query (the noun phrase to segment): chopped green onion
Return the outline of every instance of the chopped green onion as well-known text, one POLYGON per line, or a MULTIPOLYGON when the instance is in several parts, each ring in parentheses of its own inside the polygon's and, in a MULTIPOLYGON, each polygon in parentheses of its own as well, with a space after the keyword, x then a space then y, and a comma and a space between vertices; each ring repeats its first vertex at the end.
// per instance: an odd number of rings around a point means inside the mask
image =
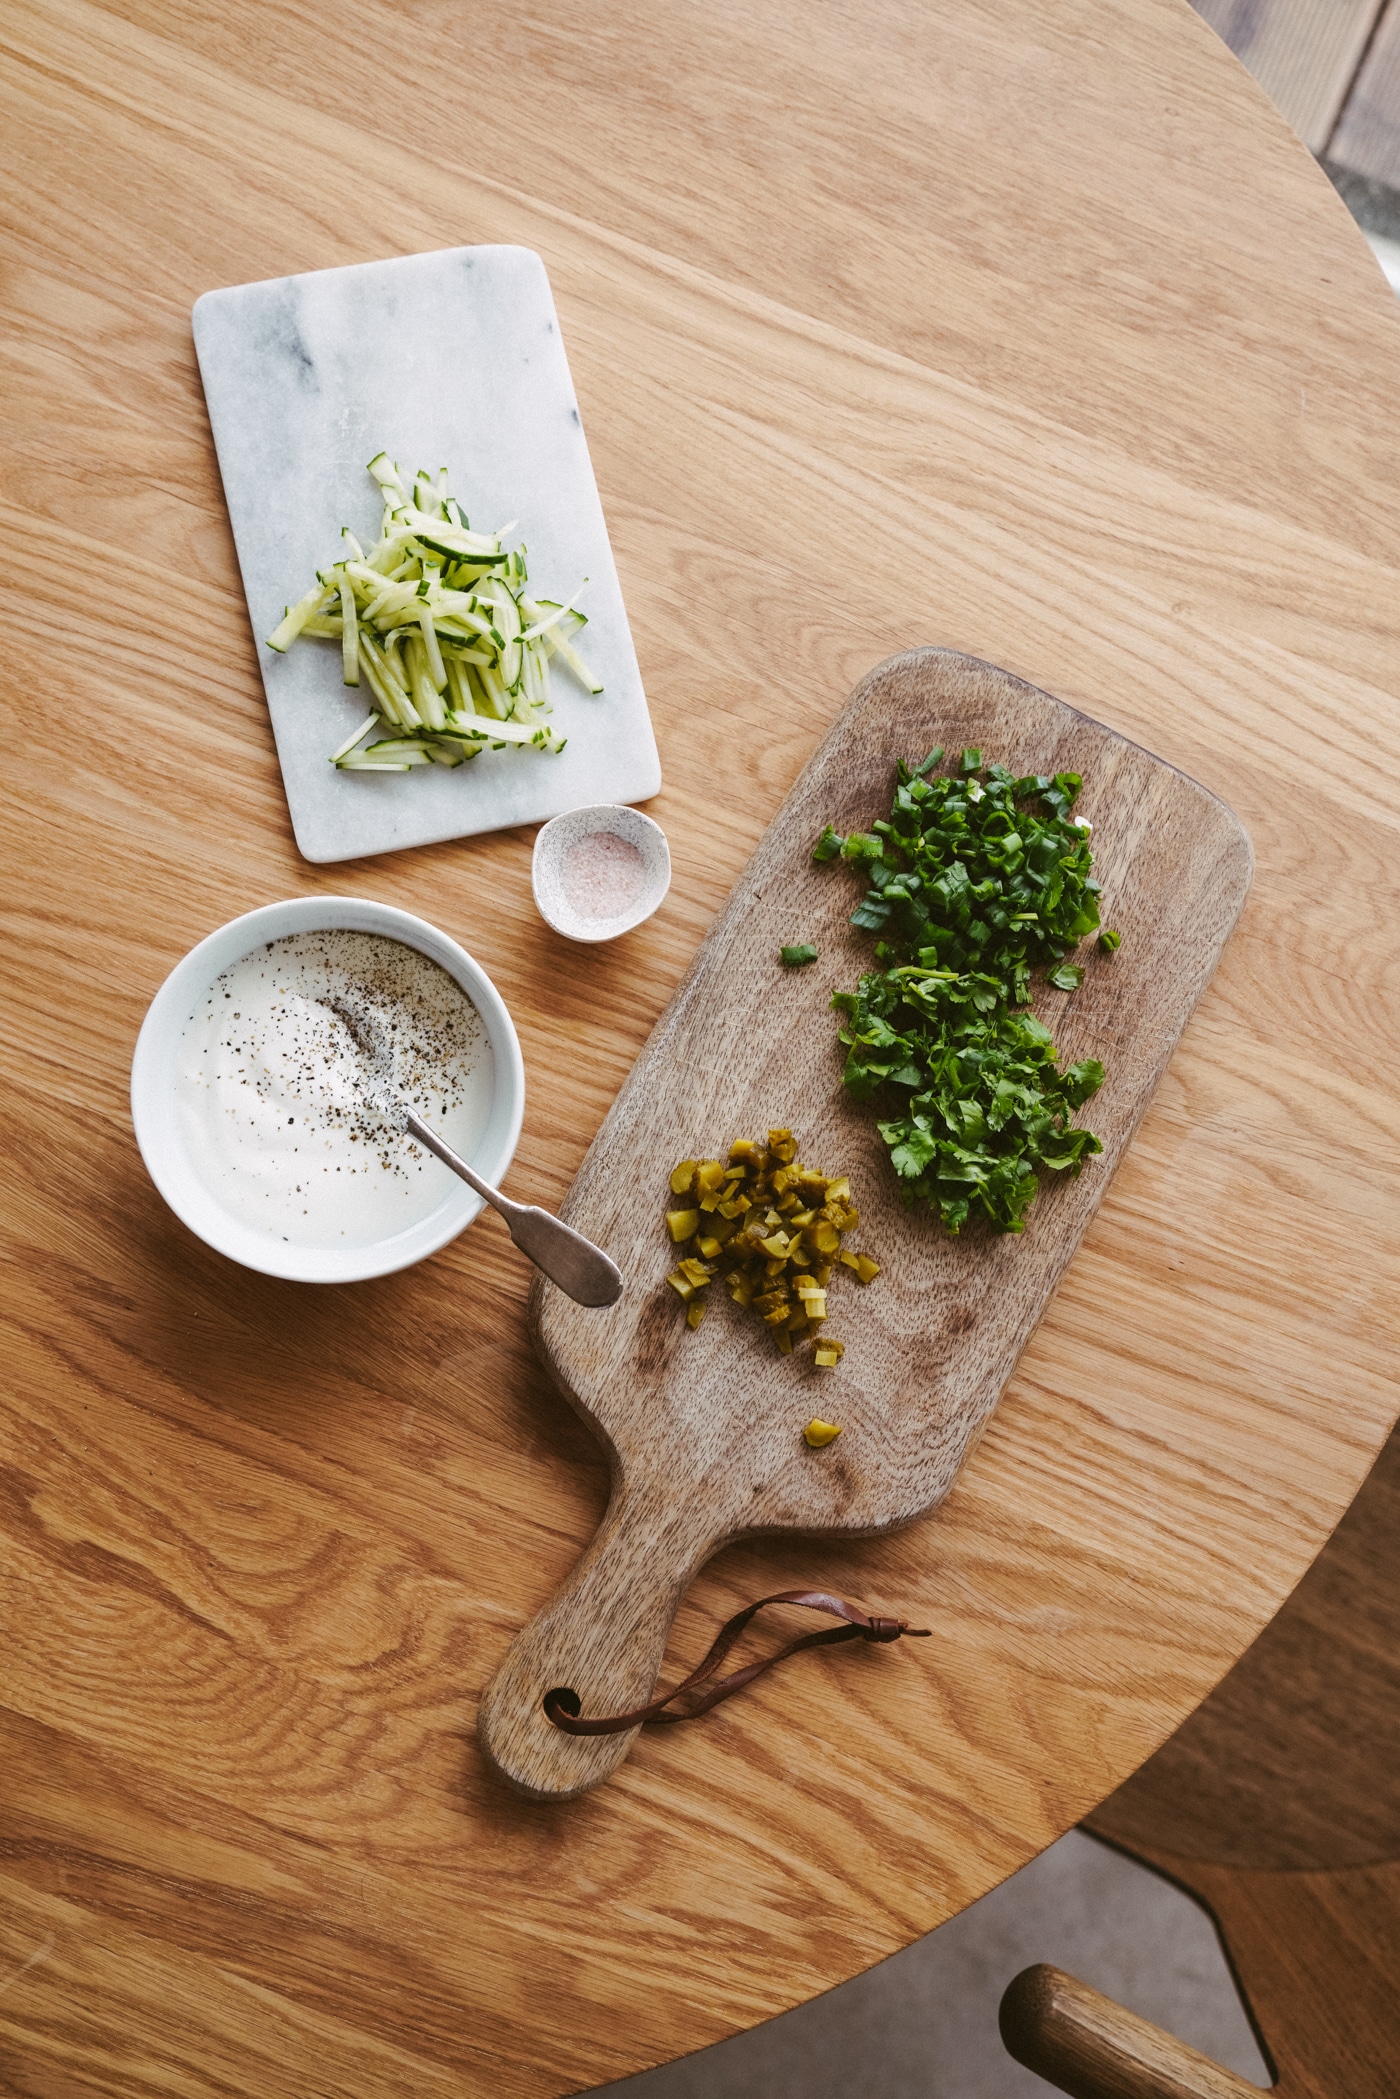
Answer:
MULTIPOLYGON (((879 1102, 879 1128, 908 1204, 925 1203, 951 1234, 978 1213, 998 1231, 1021 1232, 1042 1171, 1074 1173, 1103 1146, 1072 1117, 1104 1081, 1103 1065, 1091 1057, 1061 1068, 1049 1030, 1029 1010, 1033 970, 1044 968, 1048 985, 1072 992, 1086 972, 1067 952, 1099 929, 1099 893, 1087 825, 1073 813, 1082 782, 1076 773, 1018 776, 969 747, 951 776, 926 777, 941 751, 914 767, 900 763, 889 817, 843 838, 828 824, 812 849, 819 863, 841 859, 861 870, 869 886, 850 923, 878 937, 874 969, 832 1003, 843 1016, 844 1084, 854 1098, 879 1102)), ((1100 947, 1117 948, 1114 934, 1100 936, 1100 947)))

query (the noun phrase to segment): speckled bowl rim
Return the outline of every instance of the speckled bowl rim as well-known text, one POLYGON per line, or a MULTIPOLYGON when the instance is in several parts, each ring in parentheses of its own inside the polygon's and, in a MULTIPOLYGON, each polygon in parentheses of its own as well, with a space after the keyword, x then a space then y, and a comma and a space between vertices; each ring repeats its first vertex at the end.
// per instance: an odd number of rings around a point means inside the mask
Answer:
POLYGON ((594 944, 617 938, 651 918, 669 893, 671 870, 669 844, 663 828, 646 813, 628 804, 596 804, 577 807, 553 817, 537 832, 532 858, 532 887, 537 907, 550 928, 579 944, 594 944), (585 918, 570 911, 559 893, 558 872, 566 846, 595 832, 610 832, 638 844, 650 866, 659 868, 660 876, 629 911, 604 919, 585 918))
POLYGON ((183 1033, 200 996, 220 974, 261 944, 295 934, 342 930, 379 934, 416 948, 446 969, 468 994, 481 1017, 493 1052, 495 1084, 490 1114, 469 1162, 497 1186, 512 1162, 522 1126, 525 1095, 524 1067, 516 1030, 504 1002, 486 973, 460 945, 436 927, 413 914, 367 899, 316 895, 269 904, 234 919, 203 939, 176 965, 151 1002, 134 1048, 131 1081, 131 1108, 137 1144, 153 1183, 175 1215, 209 1246, 250 1269, 287 1280, 330 1284, 356 1282, 399 1271, 433 1254, 456 1238, 485 1207, 481 1198, 455 1178, 438 1207, 412 1227, 369 1245, 343 1249, 297 1247, 278 1240, 232 1216, 208 1190, 191 1163, 179 1130, 175 1082, 183 1033))

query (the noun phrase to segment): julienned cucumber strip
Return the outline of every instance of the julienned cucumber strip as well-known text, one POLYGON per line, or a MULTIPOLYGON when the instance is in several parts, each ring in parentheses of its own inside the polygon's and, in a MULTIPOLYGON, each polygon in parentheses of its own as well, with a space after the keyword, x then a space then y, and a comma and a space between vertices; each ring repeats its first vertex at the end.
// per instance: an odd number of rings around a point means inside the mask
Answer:
POLYGON ((490 534, 474 533, 449 489, 446 468, 431 476, 421 469, 406 487, 400 468, 382 451, 368 465, 384 504, 379 540, 366 550, 345 530, 343 559, 318 573, 317 586, 289 608, 266 644, 280 654, 302 635, 339 644, 344 684, 365 688, 376 709, 328 759, 339 771, 405 772, 433 764, 454 767, 488 749, 526 746, 557 754, 566 742, 551 725, 551 662, 560 659, 590 694, 604 690, 572 643, 588 622, 575 606, 580 590, 566 603, 529 596, 525 549, 503 547, 515 523, 490 534))

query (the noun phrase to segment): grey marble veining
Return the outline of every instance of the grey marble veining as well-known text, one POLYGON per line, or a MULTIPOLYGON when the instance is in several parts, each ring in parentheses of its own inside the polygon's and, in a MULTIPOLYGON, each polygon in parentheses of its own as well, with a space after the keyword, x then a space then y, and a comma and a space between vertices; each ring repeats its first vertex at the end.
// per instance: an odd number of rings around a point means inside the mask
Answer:
POLYGON ((410 256, 209 292, 193 308, 194 338, 297 845, 310 862, 332 862, 541 820, 581 804, 646 800, 661 785, 657 752, 619 584, 546 272, 537 254, 515 246, 480 246, 410 256), (265 648, 265 637, 340 552, 344 524, 366 544, 377 536, 381 504, 365 463, 382 448, 409 470, 444 466, 474 529, 494 530, 518 518, 534 591, 562 600, 589 578, 580 606, 590 621, 579 643, 605 690, 591 697, 560 667, 553 674, 555 721, 569 739, 563 754, 489 750, 463 767, 384 775, 338 774, 326 760, 370 709, 366 689, 343 687, 337 646, 303 638, 283 657, 265 648))

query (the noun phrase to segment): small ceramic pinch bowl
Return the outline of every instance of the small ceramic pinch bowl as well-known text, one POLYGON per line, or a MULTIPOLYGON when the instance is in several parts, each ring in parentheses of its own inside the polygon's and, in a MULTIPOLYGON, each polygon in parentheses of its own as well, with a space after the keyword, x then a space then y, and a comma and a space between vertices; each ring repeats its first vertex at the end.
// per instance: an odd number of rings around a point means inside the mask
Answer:
POLYGON ((183 1223, 217 1251, 251 1269, 292 1281, 346 1284, 398 1271, 438 1251, 461 1233, 483 1209, 483 1200, 443 1167, 441 1200, 429 1214, 373 1243, 338 1246, 293 1244, 240 1218, 223 1205, 199 1169, 178 1102, 185 1029, 214 980, 258 947, 293 935, 345 930, 386 937, 418 950, 442 967, 466 992, 482 1021, 492 1060, 492 1089, 483 1126, 468 1159, 482 1176, 498 1186, 513 1159, 522 1123, 525 1087, 522 1055, 510 1013, 487 975, 465 950, 433 925, 411 914, 370 900, 317 896, 271 904, 233 920, 198 944, 174 969, 151 1002, 132 1059, 131 1104, 137 1143, 156 1188, 183 1223))
POLYGON ((545 823, 535 839, 532 867, 533 893, 542 916, 554 930, 577 942, 595 943, 613 939, 651 918, 669 891, 671 873, 669 846, 660 825, 628 805, 594 805, 570 810, 545 823))

